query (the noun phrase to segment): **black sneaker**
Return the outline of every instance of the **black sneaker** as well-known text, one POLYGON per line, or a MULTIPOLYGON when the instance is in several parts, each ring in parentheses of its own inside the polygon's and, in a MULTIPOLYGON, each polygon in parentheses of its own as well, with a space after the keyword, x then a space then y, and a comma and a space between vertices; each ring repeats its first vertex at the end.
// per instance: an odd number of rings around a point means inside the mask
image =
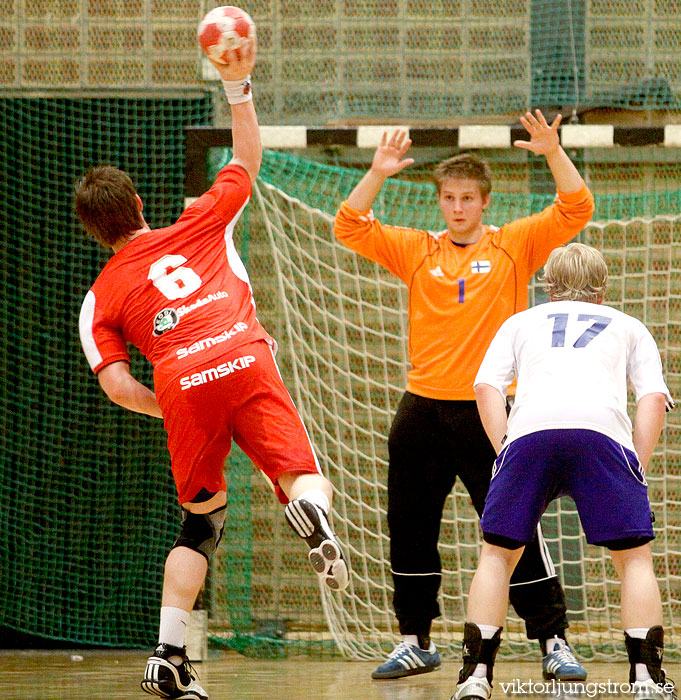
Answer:
POLYGON ((303 499, 298 499, 289 502, 285 509, 285 516, 293 530, 308 543, 310 550, 308 558, 317 575, 330 588, 335 591, 340 591, 347 587, 349 580, 347 565, 343 557, 342 551, 329 525, 326 515, 322 509, 310 502, 303 499))
POLYGON ((185 647, 177 647, 166 644, 159 644, 154 653, 148 660, 143 681, 141 683, 141 689, 150 694, 165 698, 171 698, 175 700, 207 700, 209 694, 195 681, 195 671, 187 659, 185 647), (174 656, 182 658, 182 662, 179 667, 167 660, 174 656))

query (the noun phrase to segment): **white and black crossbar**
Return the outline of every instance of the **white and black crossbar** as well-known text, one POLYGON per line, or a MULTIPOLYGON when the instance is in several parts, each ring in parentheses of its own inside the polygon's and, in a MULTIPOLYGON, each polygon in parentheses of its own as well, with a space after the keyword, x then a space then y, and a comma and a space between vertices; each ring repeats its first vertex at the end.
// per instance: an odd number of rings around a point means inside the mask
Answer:
MULTIPOLYGON (((449 128, 435 127, 414 127, 393 124, 348 127, 260 126, 263 148, 299 149, 310 147, 344 146, 376 149, 384 132, 403 129, 408 131, 414 147, 447 147, 463 149, 490 148, 510 148, 514 140, 524 140, 528 132, 520 125, 463 125, 449 128)), ((559 128, 561 143, 565 148, 595 148, 621 146, 652 146, 681 147, 681 124, 658 126, 621 126, 594 124, 562 124, 559 128)), ((231 128, 190 127, 185 130, 186 140, 185 197, 195 197, 203 193, 208 185, 205 174, 207 150, 214 147, 227 147, 233 145, 231 128)))

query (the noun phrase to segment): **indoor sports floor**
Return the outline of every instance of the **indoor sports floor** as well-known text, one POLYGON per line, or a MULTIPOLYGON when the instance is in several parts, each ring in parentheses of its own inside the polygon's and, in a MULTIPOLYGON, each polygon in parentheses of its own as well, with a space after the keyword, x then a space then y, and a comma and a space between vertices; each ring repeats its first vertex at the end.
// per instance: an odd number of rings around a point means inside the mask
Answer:
MULTIPOLYGON (((209 660, 196 665, 203 686, 213 700, 449 700, 454 688, 458 664, 447 660, 438 672, 393 681, 371 681, 370 674, 377 663, 349 661, 315 661, 304 657, 270 660, 246 658, 234 652, 215 652, 209 653, 209 660)), ((148 652, 110 650, 42 651, 0 651, 1 697, 5 700, 139 700, 152 697, 138 689, 148 652)), ((555 687, 544 687, 539 662, 512 662, 501 659, 497 664, 493 697, 552 698, 577 697, 571 693, 557 694, 555 687), (516 681, 526 684, 503 692, 501 684, 516 681), (529 692, 528 681, 534 682, 535 692, 529 692)), ((628 697, 619 691, 619 684, 627 681, 628 665, 624 663, 591 662, 585 664, 589 673, 588 683, 602 685, 586 685, 580 698, 628 697)), ((667 676, 681 680, 681 663, 666 664, 667 676)))

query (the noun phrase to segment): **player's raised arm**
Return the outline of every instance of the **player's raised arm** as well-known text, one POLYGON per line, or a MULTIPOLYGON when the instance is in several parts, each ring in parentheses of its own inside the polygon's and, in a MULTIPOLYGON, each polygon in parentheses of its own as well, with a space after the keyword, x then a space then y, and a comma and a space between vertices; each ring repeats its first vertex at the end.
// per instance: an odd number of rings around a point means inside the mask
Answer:
POLYGON ((211 61, 220 74, 231 109, 232 117, 233 156, 230 162, 242 166, 247 172, 254 183, 259 171, 262 157, 262 147, 257 117, 252 98, 250 74, 255 64, 257 43, 254 34, 253 39, 238 50, 228 50, 224 56, 229 60, 226 64, 211 61))
POLYGON ((530 136, 530 141, 516 140, 513 145, 545 156, 555 181, 557 190, 566 194, 579 191, 584 185, 583 179, 579 172, 561 146, 558 131, 562 117, 559 113, 550 126, 541 111, 537 109, 534 116, 530 111, 526 113, 520 120, 530 136))
POLYGON ((407 136, 407 132, 403 130, 396 130, 389 139, 388 133, 384 132, 381 142, 374 155, 373 161, 369 170, 349 195, 347 202, 350 207, 359 211, 365 211, 371 208, 374 201, 386 179, 396 174, 415 161, 411 158, 404 158, 412 142, 407 136))

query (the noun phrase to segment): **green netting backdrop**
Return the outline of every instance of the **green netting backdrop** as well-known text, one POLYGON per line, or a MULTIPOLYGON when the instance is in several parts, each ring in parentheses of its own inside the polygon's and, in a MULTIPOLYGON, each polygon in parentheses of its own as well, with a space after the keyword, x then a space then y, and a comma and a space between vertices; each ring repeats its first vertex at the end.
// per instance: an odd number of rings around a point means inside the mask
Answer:
MULTIPOLYGON (((319 124, 342 120, 473 121, 516 114, 531 106, 560 107, 569 112, 605 107, 639 110, 681 110, 681 17, 678 0, 488 0, 245 0, 241 4, 257 21, 260 58, 254 74, 263 124, 319 124)), ((219 2, 163 0, 109 0, 98 2, 35 0, 4 0, 0 5, 0 91, 165 90, 200 89, 204 84, 200 54, 194 32, 203 14, 219 2)))
MULTIPOLYGON (((116 646, 149 643, 157 623, 163 560, 179 525, 161 422, 119 410, 105 398, 87 367, 78 336, 79 303, 110 254, 85 237, 72 212, 73 184, 88 166, 107 162, 129 170, 145 202, 145 214, 154 226, 168 225, 182 212, 183 126, 211 123, 213 102, 208 99, 0 100, 0 120, 6 135, 0 140, 1 258, 2 317, 0 386, 2 426, 0 446, 0 627, 54 639, 116 646)), ((137 356, 133 367, 147 382, 151 377, 145 362, 137 356)))
MULTIPOLYGON (((91 164, 107 161, 129 170, 139 188, 152 226, 169 224, 182 211, 183 126, 225 124, 228 110, 219 91, 209 96, 194 32, 202 15, 217 3, 168 0, 6 0, 0 3, 0 115, 6 133, 0 144, 2 339, 0 398, 4 420, 0 438, 0 631, 74 642, 109 645, 147 645, 155 639, 163 561, 179 525, 161 424, 111 406, 88 371, 76 334, 80 299, 109 255, 84 238, 71 211, 72 182, 91 164)), ((376 0, 244 0, 258 27, 259 59, 253 76, 262 124, 405 123, 511 123, 528 107, 562 108, 566 117, 603 107, 630 111, 599 117, 617 123, 681 122, 681 2, 675 0, 376 0)), ((404 365, 401 322, 387 311, 399 308, 399 291, 351 255, 335 259, 332 275, 345 268, 382 284, 361 324, 333 326, 334 338, 351 338, 360 348, 375 324, 389 321, 390 333, 380 338, 394 370, 388 389, 377 389, 362 379, 378 360, 355 352, 350 359, 350 404, 340 403, 339 416, 361 416, 360 430, 324 424, 308 388, 314 377, 294 360, 297 336, 288 320, 295 306, 297 324, 319 312, 301 292, 308 279, 289 261, 329 239, 328 225, 316 215, 318 238, 275 239, 290 258, 288 263, 275 249, 274 229, 285 234, 296 215, 314 206, 330 216, 370 162, 367 151, 330 148, 319 152, 268 153, 262 166, 261 199, 255 198, 238 233, 265 326, 282 341, 280 366, 322 447, 334 432, 354 442, 354 452, 322 450, 329 470, 349 459, 377 465, 370 481, 385 484, 385 442, 391 409, 399 395, 404 365), (380 412, 369 432, 362 427, 374 407, 380 412), (301 284, 298 290, 285 286, 286 277, 301 284), (302 202, 293 207, 281 192, 302 202)), ((235 452, 228 475, 231 519, 205 595, 213 641, 251 654, 334 653, 328 619, 343 619, 344 608, 325 598, 326 617, 299 543, 284 525, 278 504, 244 456, 235 452)), ((605 249, 614 275, 611 301, 646 321, 660 344, 666 364, 677 378, 681 343, 679 275, 681 153, 675 148, 632 147, 572 152, 597 196, 596 220, 613 223, 588 230, 587 238, 605 249), (631 221, 632 217, 669 216, 652 224, 631 221)), ((678 521, 679 418, 672 414, 658 461, 654 495, 666 513, 656 558, 665 585, 665 623, 678 635, 681 526, 678 521)), ((552 183, 542 160, 508 149, 482 152, 495 167, 495 196, 489 219, 497 224, 543 207, 552 197, 552 183)), ((416 165, 382 192, 375 209, 384 219, 425 228, 441 227, 427 179, 431 166, 452 151, 419 148, 416 165)), ((367 600, 358 593, 348 598, 361 627, 370 611, 373 641, 388 645, 395 632, 388 610, 389 581, 384 559, 356 556, 364 581, 377 582, 367 600)), ((614 610, 611 581, 605 594, 599 581, 613 573, 591 555, 583 559, 594 591, 588 604, 614 610)), ((467 559, 474 557, 475 522, 465 514, 465 495, 457 495, 464 517, 443 523, 443 540, 473 543, 467 559)), ((565 566, 569 597, 577 610, 584 571, 567 551, 565 566)), ((362 520, 361 537, 386 545, 378 507, 362 520)), ((344 511, 343 532, 355 555, 357 505, 349 502, 344 511)), ((458 620, 464 575, 444 591, 458 620)), ((353 498, 361 489, 344 472, 335 474, 353 498)), ((147 363, 134 355, 134 371, 149 382, 147 363)), ((363 309, 355 288, 340 306, 363 309)), ((227 156, 216 153, 211 173, 227 156)), ((382 507, 384 494, 377 485, 376 504, 382 507)), ((557 528, 549 532, 561 548, 557 528)))
MULTIPOLYGON (((0 383, 4 421, 0 439, 0 517, 4 536, 0 542, 0 628, 55 640, 121 646, 150 644, 155 638, 163 561, 179 525, 162 426, 157 422, 116 408, 105 398, 88 369, 78 341, 77 320, 81 299, 109 255, 83 236, 70 208, 74 180, 91 164, 108 161, 129 170, 139 187, 149 222, 158 227, 175 219, 182 209, 182 126, 212 123, 212 99, 200 99, 5 99, 0 111, 8 136, 0 145, 3 263, 1 269, 4 326, 0 383)), ((302 303, 295 323, 317 318, 319 307, 304 298, 306 278, 291 266, 287 283, 301 283, 296 289, 282 286, 282 255, 316 264, 312 251, 333 244, 327 220, 364 171, 371 154, 362 149, 327 149, 319 152, 265 153, 259 190, 275 184, 280 192, 266 196, 280 208, 268 209, 256 195, 240 228, 240 249, 248 265, 263 323, 281 341, 280 366, 306 417, 329 474, 349 498, 340 524, 358 572, 373 585, 384 609, 390 587, 383 559, 362 557, 357 542, 357 488, 343 470, 358 460, 376 486, 378 506, 384 507, 385 439, 391 411, 403 385, 403 335, 391 311, 399 310, 399 294, 382 278, 382 298, 368 316, 354 318, 352 295, 347 297, 348 319, 337 318, 332 331, 336 349, 317 351, 315 362, 332 354, 338 371, 345 371, 345 358, 336 351, 345 336, 356 346, 349 359, 351 405, 339 408, 336 428, 320 421, 314 402, 321 384, 310 394, 316 364, 303 369, 294 355, 298 338, 287 307, 302 303), (370 375, 376 359, 357 351, 385 316, 393 330, 380 341, 395 367, 386 385, 370 375), (302 235, 295 250, 285 236, 272 239, 271 222, 284 235, 289 220, 312 207, 326 212, 313 240, 302 235), (337 455, 327 447, 335 432, 346 438, 337 455), (381 414, 369 432, 362 423, 375 407, 381 414), (347 422, 357 415, 358 436, 347 422), (281 194, 301 200, 293 208, 281 194)), ((240 453, 233 454, 228 475, 230 519, 206 593, 212 641, 250 654, 335 653, 316 583, 304 559, 304 545, 284 526, 281 510, 262 479, 240 453)), ((597 196, 596 220, 613 222, 590 231, 591 240, 605 249, 614 272, 613 302, 647 321, 662 349, 673 393, 680 393, 680 203, 681 159, 678 149, 646 147, 574 151, 573 155, 597 196), (614 220, 665 215, 670 219, 648 227, 614 220)), ((657 464, 654 497, 664 510, 664 534, 657 555, 664 587, 666 624, 678 633, 679 589, 679 420, 672 413, 657 464)), ((552 185, 542 161, 518 150, 484 151, 496 173, 492 222, 502 222, 540 208, 551 200, 552 185)), ((416 149, 417 165, 384 188, 375 210, 385 219, 427 228, 441 227, 428 177, 433 164, 452 153, 445 149, 416 149)), ((465 494, 456 494, 463 517, 444 522, 443 539, 448 543, 475 542, 475 522, 464 509, 465 494)), ((332 274, 359 275, 371 280, 376 273, 350 253, 336 260, 332 274)), ((375 509, 362 520, 361 538, 374 537, 385 547, 381 510, 375 509)), ((396 630, 385 610, 373 622, 379 644, 387 644, 396 630)), ((465 581, 455 579, 445 593, 456 611, 465 581)), ((603 580, 601 560, 586 559, 594 582, 603 580)), ((149 382, 149 367, 135 355, 133 371, 149 382)), ((215 152, 208 166, 210 177, 229 154, 215 152)), ((337 617, 343 610, 327 599, 324 604, 337 617)), ((362 610, 362 598, 348 597, 351 607, 362 610)), ((314 233, 312 219, 299 232, 314 233)), ((563 535, 553 528, 554 542, 563 535)), ((518 640, 518 653, 528 653, 518 640)))

